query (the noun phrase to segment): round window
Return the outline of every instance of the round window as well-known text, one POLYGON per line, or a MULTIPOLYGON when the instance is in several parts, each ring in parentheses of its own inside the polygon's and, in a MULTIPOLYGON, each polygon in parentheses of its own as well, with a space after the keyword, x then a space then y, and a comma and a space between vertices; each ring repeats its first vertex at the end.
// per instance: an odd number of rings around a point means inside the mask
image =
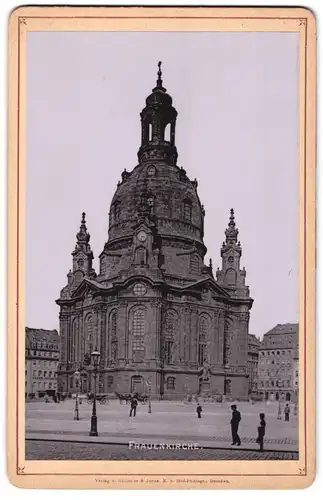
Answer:
POLYGON ((134 295, 139 296, 144 296, 147 290, 145 285, 141 283, 136 283, 133 289, 134 295))

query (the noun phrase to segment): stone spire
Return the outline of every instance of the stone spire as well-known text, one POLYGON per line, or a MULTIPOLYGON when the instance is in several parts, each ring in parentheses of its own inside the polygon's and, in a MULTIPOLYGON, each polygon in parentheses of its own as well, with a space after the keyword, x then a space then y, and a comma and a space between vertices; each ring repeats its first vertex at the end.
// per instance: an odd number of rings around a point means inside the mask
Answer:
POLYGON ((164 91, 162 92, 166 92, 166 89, 162 86, 163 81, 161 77, 162 77, 161 64, 163 63, 160 61, 158 62, 158 66, 157 79, 156 86, 153 90, 153 92, 157 90, 158 89, 164 91))
POLYGON ((225 232, 226 240, 226 244, 228 245, 232 245, 237 243, 238 234, 238 230, 236 227, 235 221, 234 210, 235 209, 231 208, 230 213, 230 217, 228 227, 225 232))
POLYGON ((82 215, 80 229, 76 236, 77 239, 76 248, 85 246, 84 250, 87 250, 87 247, 89 247, 90 234, 87 231, 86 222, 85 218, 87 213, 83 212, 82 215))
POLYGON ((238 236, 239 232, 236 226, 234 213, 234 209, 231 207, 229 221, 227 229, 225 231, 225 241, 222 246, 221 250, 222 264, 222 270, 218 268, 216 274, 217 280, 220 285, 227 286, 231 288, 243 288, 248 295, 249 291, 245 285, 245 280, 246 272, 244 268, 240 270, 240 260, 242 252, 240 241, 238 241, 238 236))
POLYGON ((92 264, 94 256, 89 243, 90 239, 90 235, 87 229, 86 222, 86 216, 85 212, 82 213, 80 229, 76 235, 76 243, 74 251, 72 252, 73 260, 73 273, 77 270, 81 270, 87 275, 93 275, 94 271, 92 268, 92 264))

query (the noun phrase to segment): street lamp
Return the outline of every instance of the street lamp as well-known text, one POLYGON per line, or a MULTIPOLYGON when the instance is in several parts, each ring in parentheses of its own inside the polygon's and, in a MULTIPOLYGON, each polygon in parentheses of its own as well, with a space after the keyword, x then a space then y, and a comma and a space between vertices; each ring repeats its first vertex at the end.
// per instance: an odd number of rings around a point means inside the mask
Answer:
POLYGON ((148 412, 148 413, 152 413, 151 404, 151 382, 148 382, 149 397, 148 412))
POLYGON ((100 352, 96 350, 91 353, 91 355, 94 372, 94 381, 93 402, 93 406, 91 420, 91 425, 90 436, 98 436, 97 425, 96 404, 96 387, 97 373, 99 364, 100 352))
POLYGON ((76 390, 75 406, 74 415, 74 420, 79 420, 79 385, 80 377, 80 373, 77 369, 77 371, 75 371, 74 375, 76 390))
POLYGON ((294 415, 297 416, 298 414, 298 386, 295 390, 295 398, 294 411, 294 415))
POLYGON ((280 420, 282 419, 281 412, 281 390, 280 392, 281 386, 281 382, 280 380, 278 384, 279 392, 279 401, 278 410, 277 419, 280 420))

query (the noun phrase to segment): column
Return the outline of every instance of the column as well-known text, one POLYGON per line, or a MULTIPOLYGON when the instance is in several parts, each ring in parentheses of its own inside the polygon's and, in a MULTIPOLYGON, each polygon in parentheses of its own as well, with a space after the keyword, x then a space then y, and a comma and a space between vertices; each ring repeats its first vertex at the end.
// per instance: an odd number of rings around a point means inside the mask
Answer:
POLYGON ((118 303, 117 322, 117 331, 118 353, 118 360, 124 360, 126 357, 125 334, 127 325, 126 317, 127 315, 127 304, 125 301, 121 301, 118 303))
POLYGON ((184 361, 185 357, 185 338, 186 334, 185 321, 185 308, 181 306, 180 310, 180 314, 179 319, 180 323, 179 332, 179 359, 181 363, 184 361))
POLYGON ((212 321, 212 329, 213 333, 212 337, 211 354, 211 361, 210 359, 211 364, 218 364, 219 362, 219 324, 218 326, 219 318, 218 311, 214 311, 212 321))
POLYGON ((92 321, 92 333, 94 341, 93 349, 99 349, 99 345, 98 344, 99 340, 98 323, 98 306, 94 306, 93 308, 92 321))
POLYGON ((67 359, 68 349, 67 341, 68 339, 68 315, 66 311, 62 312, 61 311, 59 317, 60 319, 60 354, 61 352, 60 360, 62 364, 67 362, 68 358, 67 359))
POLYGON ((225 333, 224 322, 225 314, 223 310, 219 310, 221 311, 218 311, 218 347, 219 345, 218 354, 218 363, 222 365, 225 363, 224 356, 224 348, 225 350, 224 341, 224 337, 225 333))
POLYGON ((190 343, 189 341, 190 349, 190 361, 196 363, 197 363, 197 350, 198 344, 197 340, 198 332, 198 310, 194 308, 191 308, 191 314, 190 335, 190 343))

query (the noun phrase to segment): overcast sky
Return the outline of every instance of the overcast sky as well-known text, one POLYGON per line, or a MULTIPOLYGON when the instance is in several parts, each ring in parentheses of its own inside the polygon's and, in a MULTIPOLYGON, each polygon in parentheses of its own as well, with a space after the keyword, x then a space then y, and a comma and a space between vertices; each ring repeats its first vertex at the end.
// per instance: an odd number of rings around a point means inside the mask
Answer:
POLYGON ((229 208, 234 207, 243 254, 241 264, 247 268, 246 282, 254 299, 250 322, 250 332, 260 337, 278 323, 299 321, 298 252, 299 248, 298 177, 298 33, 160 33, 28 32, 27 39, 27 308, 26 326, 42 328, 59 328, 59 309, 55 302, 67 281, 66 274, 72 266, 72 256, 82 211, 87 212, 87 224, 95 257, 94 266, 98 272, 98 258, 108 237, 108 216, 110 203, 124 167, 130 172, 136 165, 141 136, 139 114, 156 81, 157 61, 163 60, 163 80, 178 112, 176 140, 179 155, 178 165, 184 167, 191 179, 197 178, 199 195, 206 211, 205 226, 206 262, 212 257, 214 269, 221 264, 220 250, 229 218, 229 208))

